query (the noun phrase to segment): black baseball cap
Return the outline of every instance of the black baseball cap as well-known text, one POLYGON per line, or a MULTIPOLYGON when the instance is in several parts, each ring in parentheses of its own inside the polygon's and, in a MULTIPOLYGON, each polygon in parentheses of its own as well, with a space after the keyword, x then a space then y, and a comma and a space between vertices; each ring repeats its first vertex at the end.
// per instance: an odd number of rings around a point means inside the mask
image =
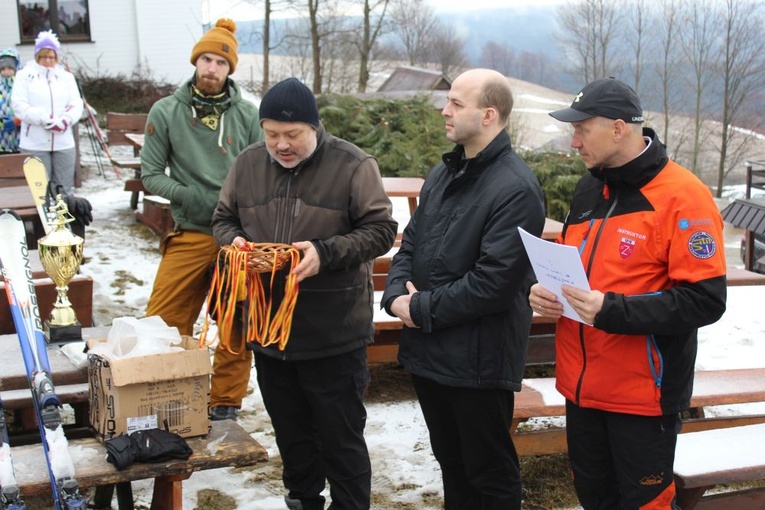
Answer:
POLYGON ((562 122, 579 122, 597 116, 613 119, 621 119, 628 123, 641 123, 645 121, 639 98, 633 89, 623 82, 612 77, 597 80, 585 86, 575 97, 570 107, 548 113, 554 118, 562 122))

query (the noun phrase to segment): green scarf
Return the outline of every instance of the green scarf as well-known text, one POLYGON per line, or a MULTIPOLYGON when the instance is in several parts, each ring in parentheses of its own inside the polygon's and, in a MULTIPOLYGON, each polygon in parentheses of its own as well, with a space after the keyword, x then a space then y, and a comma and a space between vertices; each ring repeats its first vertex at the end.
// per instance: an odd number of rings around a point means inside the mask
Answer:
POLYGON ((231 100, 227 81, 223 91, 214 95, 203 95, 197 88, 193 82, 191 86, 192 106, 194 107, 201 122, 213 131, 217 130, 220 117, 231 105, 231 100))

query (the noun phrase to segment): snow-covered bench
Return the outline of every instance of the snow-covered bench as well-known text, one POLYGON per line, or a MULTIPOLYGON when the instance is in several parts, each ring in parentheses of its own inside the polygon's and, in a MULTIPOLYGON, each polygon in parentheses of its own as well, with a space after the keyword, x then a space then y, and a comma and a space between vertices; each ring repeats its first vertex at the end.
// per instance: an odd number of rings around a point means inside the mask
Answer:
POLYGON ((765 489, 748 489, 703 496, 706 491, 718 485, 747 482, 765 479, 765 424, 759 424, 688 433, 679 436, 676 450, 675 477, 679 505, 683 510, 704 509, 708 510, 736 508, 740 510, 765 508, 765 489))
POLYGON ((136 217, 137 221, 147 226, 156 234, 160 237, 160 242, 170 232, 174 229, 174 220, 170 208, 170 201, 164 198, 158 196, 145 194, 142 203, 142 211, 136 211, 136 217))
MULTIPOLYGON (((748 415, 725 417, 704 417, 703 407, 758 402, 765 402, 765 368, 754 369, 740 369, 705 371, 696 371, 691 406, 698 417, 684 420, 683 433, 761 423, 765 423, 765 415, 748 415)), ((530 378, 524 380, 523 390, 515 395, 514 426, 512 432, 515 445, 520 455, 540 455, 566 452, 567 448, 564 428, 560 426, 543 428, 535 427, 531 430, 518 426, 532 418, 556 417, 565 415, 565 399, 556 391, 554 378, 530 378)))

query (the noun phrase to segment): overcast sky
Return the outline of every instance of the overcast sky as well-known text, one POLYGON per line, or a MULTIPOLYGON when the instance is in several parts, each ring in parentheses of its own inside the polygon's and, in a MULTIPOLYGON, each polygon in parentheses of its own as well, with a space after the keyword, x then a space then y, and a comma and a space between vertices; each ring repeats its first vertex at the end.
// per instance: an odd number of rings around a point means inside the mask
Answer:
MULTIPOLYGON (((203 23, 212 23, 219 18, 228 17, 238 20, 262 19, 262 3, 256 1, 257 7, 245 0, 207 0, 203 5, 203 23)), ((559 5, 567 0, 471 0, 467 3, 463 0, 427 0, 437 12, 458 12, 465 9, 472 10, 477 10, 514 7, 521 8, 531 5, 559 5)))

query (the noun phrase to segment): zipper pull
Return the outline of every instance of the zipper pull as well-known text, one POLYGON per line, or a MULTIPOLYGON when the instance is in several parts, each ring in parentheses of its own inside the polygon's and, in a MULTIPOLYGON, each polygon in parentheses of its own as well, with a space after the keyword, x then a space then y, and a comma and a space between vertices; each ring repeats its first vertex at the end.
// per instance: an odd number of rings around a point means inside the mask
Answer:
POLYGON ((582 254, 587 240, 595 220, 594 218, 591 218, 588 224, 588 226, 583 239, 581 243, 579 249, 579 253, 581 257, 582 254))

